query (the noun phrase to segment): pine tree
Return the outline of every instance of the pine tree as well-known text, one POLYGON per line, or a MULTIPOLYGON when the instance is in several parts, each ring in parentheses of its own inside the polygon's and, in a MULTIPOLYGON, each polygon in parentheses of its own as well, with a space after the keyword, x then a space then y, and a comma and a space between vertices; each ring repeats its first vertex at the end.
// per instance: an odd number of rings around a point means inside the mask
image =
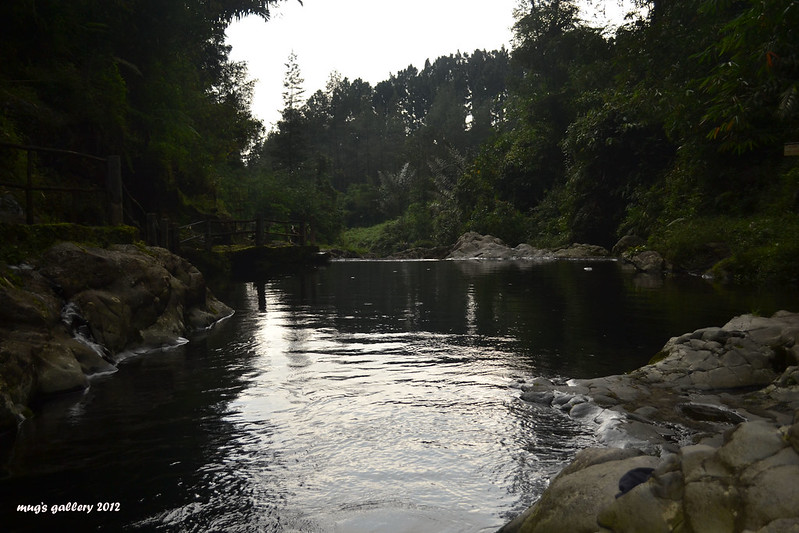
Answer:
POLYGON ((285 65, 286 67, 286 72, 283 84, 284 90, 282 94, 284 102, 284 114, 299 110, 303 103, 304 90, 303 85, 305 80, 302 77, 296 53, 292 51, 289 56, 288 61, 285 65))

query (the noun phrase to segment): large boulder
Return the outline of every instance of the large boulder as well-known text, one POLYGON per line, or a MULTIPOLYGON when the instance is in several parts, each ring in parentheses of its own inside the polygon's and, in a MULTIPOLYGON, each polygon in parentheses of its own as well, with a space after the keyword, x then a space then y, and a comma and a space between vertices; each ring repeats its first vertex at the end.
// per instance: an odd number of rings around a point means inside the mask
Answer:
POLYGON ((636 248, 646 244, 646 240, 636 235, 626 235, 619 240, 613 247, 611 251, 614 256, 619 256, 626 252, 632 248, 636 248))
POLYGON ((173 344, 192 330, 204 329, 233 312, 210 293, 200 272, 184 259, 163 249, 124 245, 107 248, 88 248, 69 243, 61 243, 52 247, 43 254, 38 266, 5 267, 0 278, 0 299, 5 303, 0 308, 0 430, 12 428, 35 397, 81 389, 87 386, 87 375, 114 370, 114 356, 123 351, 173 344))
POLYGON ((474 232, 467 232, 459 238, 447 257, 449 259, 485 259, 504 260, 527 259, 541 259, 551 256, 546 251, 534 248, 527 244, 523 243, 515 247, 508 246, 499 238, 489 235, 484 235, 474 232))
POLYGON ((623 254, 623 259, 634 267, 639 272, 654 274, 661 273, 666 267, 666 263, 663 257, 658 252, 650 250, 636 253, 627 253, 623 254))
POLYGON ((725 434, 721 446, 702 444, 683 447, 675 454, 663 457, 651 478, 634 490, 614 500, 596 516, 603 531, 624 532, 658 532, 679 531, 690 532, 799 531, 799 486, 795 483, 799 473, 799 455, 785 437, 790 428, 779 428, 772 423, 758 421, 743 423, 725 434))
POLYGON ((53 246, 43 257, 44 266, 41 271, 60 291, 65 298, 76 305, 90 326, 94 339, 115 353, 137 344, 158 345, 182 335, 191 327, 195 329, 205 327, 232 311, 210 295, 200 272, 184 259, 160 248, 142 248, 132 245, 115 246, 109 249, 85 249, 70 243, 53 246))
POLYGON ((597 516, 602 509, 610 505, 618 492, 619 480, 626 472, 636 468, 654 467, 659 462, 657 458, 644 455, 634 450, 606 449, 586 449, 578 453, 574 461, 555 478, 531 511, 500 529, 498 533, 594 533, 597 529, 597 516))

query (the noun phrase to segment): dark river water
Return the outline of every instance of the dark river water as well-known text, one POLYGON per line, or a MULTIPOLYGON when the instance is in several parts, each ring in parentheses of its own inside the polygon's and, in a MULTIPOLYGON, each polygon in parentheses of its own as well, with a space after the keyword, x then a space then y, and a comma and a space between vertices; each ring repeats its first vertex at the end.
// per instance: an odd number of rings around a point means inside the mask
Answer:
POLYGON ((593 444, 593 432, 559 413, 519 401, 518 380, 541 376, 560 378, 599 376, 624 372, 645 364, 670 337, 705 326, 722 325, 734 315, 796 307, 796 293, 771 294, 719 289, 697 278, 656 284, 625 272, 614 262, 513 263, 509 262, 347 261, 260 284, 239 284, 223 297, 237 313, 181 347, 129 357, 114 374, 94 377, 86 393, 65 395, 47 403, 22 425, 14 448, 5 451, 0 490, 0 531, 42 531, 69 526, 78 530, 340 532, 492 532, 536 499, 551 476, 582 447, 593 444))

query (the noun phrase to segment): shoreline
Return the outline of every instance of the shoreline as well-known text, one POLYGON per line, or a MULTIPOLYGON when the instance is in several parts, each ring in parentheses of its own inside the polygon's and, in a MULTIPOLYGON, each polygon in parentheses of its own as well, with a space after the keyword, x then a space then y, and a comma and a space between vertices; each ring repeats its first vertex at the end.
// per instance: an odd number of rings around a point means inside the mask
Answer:
POLYGON ((722 327, 705 328, 670 339, 650 364, 624 375, 572 380, 560 385, 540 377, 520 386, 522 399, 566 412, 571 417, 596 426, 604 448, 583 449, 551 482, 538 501, 524 513, 501 528, 498 533, 607 531, 762 532, 794 531, 799 522, 799 425, 799 313, 780 312, 768 318, 749 315, 735 317, 722 327), (618 498, 624 475, 641 468, 653 469, 649 476, 618 498))

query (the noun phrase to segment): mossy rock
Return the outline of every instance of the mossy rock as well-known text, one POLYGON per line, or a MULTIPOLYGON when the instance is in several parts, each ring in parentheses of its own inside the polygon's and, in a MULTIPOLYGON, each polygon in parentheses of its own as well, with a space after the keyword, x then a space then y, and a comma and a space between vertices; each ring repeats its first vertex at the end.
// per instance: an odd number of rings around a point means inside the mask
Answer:
POLYGON ((661 350, 661 351, 657 353, 649 360, 648 365, 654 365, 664 360, 669 354, 669 352, 665 350, 661 350))

